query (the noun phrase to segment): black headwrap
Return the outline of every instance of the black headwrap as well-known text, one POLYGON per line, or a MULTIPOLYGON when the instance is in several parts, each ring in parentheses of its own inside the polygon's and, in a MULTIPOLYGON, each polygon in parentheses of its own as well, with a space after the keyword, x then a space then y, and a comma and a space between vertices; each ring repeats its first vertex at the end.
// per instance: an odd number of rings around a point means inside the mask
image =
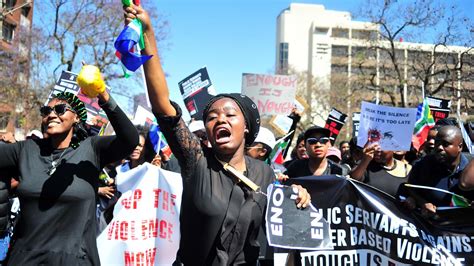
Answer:
POLYGON ((73 135, 70 146, 74 148, 74 149, 78 147, 81 141, 87 138, 88 134, 85 125, 86 120, 87 122, 87 111, 84 104, 77 96, 72 93, 68 92, 62 92, 53 96, 53 98, 66 101, 70 105, 74 111, 78 115, 80 122, 74 125, 73 135))
POLYGON ((260 127, 260 116, 256 104, 248 97, 242 94, 234 93, 227 94, 220 94, 211 98, 206 106, 203 111, 203 120, 205 124, 208 115, 209 109, 213 103, 220 99, 225 98, 229 98, 235 101, 240 108, 244 116, 247 128, 249 132, 245 137, 246 145, 251 145, 254 141, 259 131, 260 127))

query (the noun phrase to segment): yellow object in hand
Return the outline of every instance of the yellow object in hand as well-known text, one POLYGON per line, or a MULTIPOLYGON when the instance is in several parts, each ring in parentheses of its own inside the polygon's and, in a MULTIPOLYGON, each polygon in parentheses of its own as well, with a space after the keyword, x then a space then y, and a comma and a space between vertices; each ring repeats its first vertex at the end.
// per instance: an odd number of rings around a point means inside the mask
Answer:
POLYGON ((83 94, 90 98, 94 98, 98 96, 98 94, 104 92, 106 88, 105 84, 102 78, 99 68, 95 66, 91 65, 84 65, 81 70, 77 78, 77 82, 83 94))

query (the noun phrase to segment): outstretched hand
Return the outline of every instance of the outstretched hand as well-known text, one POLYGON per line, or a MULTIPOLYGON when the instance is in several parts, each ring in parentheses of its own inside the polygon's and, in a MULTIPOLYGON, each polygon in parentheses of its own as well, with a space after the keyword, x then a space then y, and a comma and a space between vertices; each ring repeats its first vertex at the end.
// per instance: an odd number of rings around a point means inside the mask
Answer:
POLYGON ((297 208, 306 208, 309 204, 311 201, 311 197, 307 190, 304 188, 302 186, 293 184, 292 186, 294 191, 297 192, 298 192, 298 196, 295 201, 296 205, 297 203, 297 208))

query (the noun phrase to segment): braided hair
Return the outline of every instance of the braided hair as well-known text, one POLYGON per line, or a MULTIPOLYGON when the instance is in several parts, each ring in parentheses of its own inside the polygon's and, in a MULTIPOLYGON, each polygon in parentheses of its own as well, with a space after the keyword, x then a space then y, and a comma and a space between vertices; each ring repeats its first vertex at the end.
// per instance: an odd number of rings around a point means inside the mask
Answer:
POLYGON ((80 120, 79 122, 74 124, 73 129, 73 134, 70 145, 74 149, 78 147, 81 141, 85 139, 89 136, 86 128, 85 123, 87 119, 87 111, 84 104, 77 96, 72 93, 68 92, 62 92, 53 96, 53 99, 57 99, 66 101, 70 105, 74 111, 78 116, 80 120))

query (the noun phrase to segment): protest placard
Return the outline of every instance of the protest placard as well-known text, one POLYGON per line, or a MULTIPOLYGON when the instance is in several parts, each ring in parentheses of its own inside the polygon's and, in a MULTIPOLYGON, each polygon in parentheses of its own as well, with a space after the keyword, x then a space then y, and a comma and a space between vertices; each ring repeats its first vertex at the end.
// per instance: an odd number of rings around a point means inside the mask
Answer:
POLYGON ((279 134, 284 135, 288 133, 290 129, 293 122, 293 121, 290 117, 283 115, 275 115, 269 122, 269 123, 272 127, 276 129, 279 134))
MULTIPOLYGON (((291 183, 299 184, 307 189, 311 194, 312 204, 325 221, 329 223, 329 239, 332 243, 332 248, 318 249, 313 251, 301 250, 299 258, 302 265, 432 265, 474 265, 474 227, 472 221, 473 208, 449 208, 450 213, 456 211, 457 217, 451 216, 453 220, 471 220, 470 224, 460 227, 456 221, 452 224, 446 224, 435 219, 424 219, 419 211, 408 211, 393 197, 377 189, 352 179, 335 176, 313 176, 290 179, 291 183)), ((291 265, 292 261, 288 261, 288 252, 275 254, 274 265, 291 265)), ((308 235, 310 230, 305 219, 300 219, 301 223, 296 222, 282 225, 292 227, 296 230, 305 231, 308 235)), ((286 217, 283 213, 292 211, 294 205, 274 212, 275 218, 286 217)))
POLYGON ((362 147, 367 143, 378 143, 381 147, 382 150, 390 150, 395 151, 410 150, 412 135, 416 119, 416 115, 417 109, 413 108, 401 108, 378 105, 366 102, 362 102, 361 109, 360 126, 357 141, 357 145, 362 147))
POLYGON ((439 120, 443 119, 448 117, 450 112, 451 102, 450 100, 427 96, 426 99, 430 108, 431 113, 436 123, 439 120))
POLYGON ((185 78, 178 83, 179 88, 182 95, 186 107, 191 117, 197 120, 202 120, 202 112, 206 105, 212 97, 216 94, 211 81, 208 74, 206 67, 203 67, 185 78))
MULTIPOLYGON (((84 102, 87 112, 87 119, 86 123, 90 126, 90 130, 93 135, 98 134, 102 127, 106 125, 109 122, 105 113, 101 108, 98 103, 98 98, 90 98, 88 97, 80 91, 80 88, 77 84, 76 80, 78 74, 72 72, 66 71, 62 71, 60 76, 55 85, 51 91, 46 102, 46 104, 51 100, 53 96, 61 92, 69 92, 75 94, 80 100, 84 102)), ((110 89, 108 86, 107 90, 110 94, 110 89)))
POLYGON ((341 112, 334 108, 332 108, 326 121, 325 128, 330 130, 331 136, 330 134, 330 139, 333 146, 335 142, 335 141, 347 119, 347 115, 341 112))
POLYGON ((357 137, 358 135, 359 128, 360 122, 360 112, 354 112, 352 115, 352 137, 357 137))
POLYGON ((246 95, 252 99, 256 103, 261 115, 286 115, 290 114, 294 106, 297 83, 297 79, 295 75, 288 76, 284 75, 251 74, 247 73, 243 73, 242 80, 242 94, 246 95))
POLYGON ((179 245, 180 238, 179 215, 181 203, 182 187, 181 175, 163 170, 150 164, 146 163, 142 165, 124 173, 117 175, 117 188, 122 194, 115 206, 113 219, 97 239, 97 243, 100 259, 102 265, 170 265, 174 262, 179 245))

